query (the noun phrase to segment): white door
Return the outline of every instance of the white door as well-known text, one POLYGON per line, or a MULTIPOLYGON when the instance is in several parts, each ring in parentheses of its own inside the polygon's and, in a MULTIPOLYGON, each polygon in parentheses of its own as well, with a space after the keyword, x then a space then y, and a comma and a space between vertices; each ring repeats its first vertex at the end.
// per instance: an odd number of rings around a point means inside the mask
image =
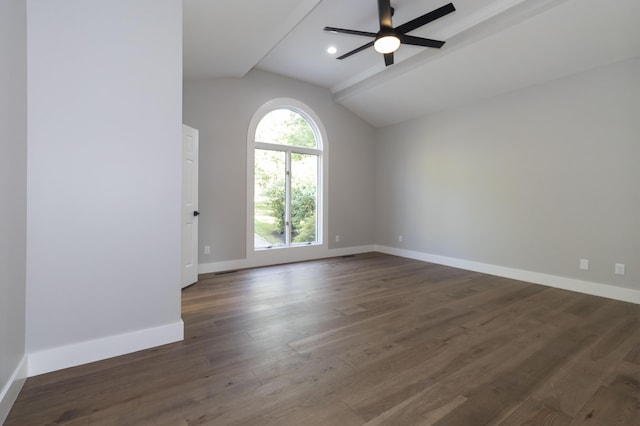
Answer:
POLYGON ((181 284, 183 288, 196 282, 198 278, 198 166, 198 130, 182 125, 182 277, 181 284))

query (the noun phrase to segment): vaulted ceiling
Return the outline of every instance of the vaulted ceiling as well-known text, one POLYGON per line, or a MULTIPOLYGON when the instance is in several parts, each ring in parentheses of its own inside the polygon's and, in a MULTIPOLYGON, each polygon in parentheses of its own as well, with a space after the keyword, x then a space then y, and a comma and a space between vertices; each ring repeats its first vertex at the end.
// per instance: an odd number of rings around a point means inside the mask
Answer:
POLYGON ((254 67, 328 88, 336 100, 375 126, 384 126, 452 107, 640 55, 640 0, 390 0, 394 9, 393 24, 397 26, 452 1, 456 11, 410 33, 412 35, 447 41, 441 50, 403 45, 396 53, 394 66, 385 67, 382 56, 370 48, 343 60, 335 58, 371 40, 365 37, 325 32, 322 28, 329 26, 378 32, 377 0, 237 0, 222 2, 207 0, 184 0, 184 74, 186 79, 202 78, 241 77, 254 67), (327 52, 328 46, 336 46, 337 54, 327 52))

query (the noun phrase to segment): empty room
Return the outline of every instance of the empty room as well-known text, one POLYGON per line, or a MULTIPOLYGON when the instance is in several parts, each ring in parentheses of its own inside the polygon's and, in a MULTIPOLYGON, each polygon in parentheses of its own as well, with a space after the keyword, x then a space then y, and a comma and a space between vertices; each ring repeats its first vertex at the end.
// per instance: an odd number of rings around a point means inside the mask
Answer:
POLYGON ((630 425, 640 425, 640 5, 637 0, 274 0, 0 0, 0 241, 0 424, 8 425, 630 425))

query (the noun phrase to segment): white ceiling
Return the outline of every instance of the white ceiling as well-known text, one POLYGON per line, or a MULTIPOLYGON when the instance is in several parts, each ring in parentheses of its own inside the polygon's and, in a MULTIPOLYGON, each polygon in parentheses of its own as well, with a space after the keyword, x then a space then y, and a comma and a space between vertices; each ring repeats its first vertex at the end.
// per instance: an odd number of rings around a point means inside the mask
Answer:
MULTIPOLYGON (((395 55, 395 64, 385 68, 382 56, 371 48, 340 61, 336 57, 369 41, 366 37, 330 33, 322 30, 324 25, 377 32, 377 0, 237 0, 225 2, 210 0, 184 0, 184 78, 241 77, 254 67, 326 87, 332 91, 336 100, 375 126, 389 125, 422 115, 640 55, 640 0, 452 0, 457 11, 410 33, 417 36, 443 40, 447 42, 441 50, 402 45, 395 55), (333 44, 339 52, 331 56, 325 50, 333 44)), ((446 4, 450 0, 391 0, 395 13, 392 23, 396 26, 446 4)))

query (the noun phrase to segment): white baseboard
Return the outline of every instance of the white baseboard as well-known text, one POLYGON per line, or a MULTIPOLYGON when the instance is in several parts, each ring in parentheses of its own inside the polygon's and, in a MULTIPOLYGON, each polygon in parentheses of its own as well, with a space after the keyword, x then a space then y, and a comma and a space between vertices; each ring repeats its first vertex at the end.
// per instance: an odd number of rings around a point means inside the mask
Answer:
MULTIPOLYGON (((227 261, 199 264, 198 271, 199 274, 213 273, 218 272, 272 265, 280 263, 298 262, 303 261, 334 257, 358 254, 375 251, 375 245, 360 246, 334 249, 320 249, 300 251, 287 257, 284 262, 281 256, 278 261, 275 257, 268 256, 264 256, 254 259, 240 259, 227 261)), ((274 249, 275 254, 279 249, 274 249)))
POLYGON ((0 391, 0 424, 3 424, 6 419, 26 380, 28 372, 28 358, 26 354, 20 362, 9 379, 4 385, 0 391))
POLYGON ((174 323, 162 326, 77 343, 36 352, 28 353, 28 373, 29 377, 41 374, 105 359, 183 340, 184 336, 184 324, 182 320, 174 323))
POLYGON ((535 272, 472 261, 420 252, 377 245, 375 250, 379 252, 429 262, 503 277, 587 294, 633 303, 640 304, 640 290, 614 286, 535 272))

